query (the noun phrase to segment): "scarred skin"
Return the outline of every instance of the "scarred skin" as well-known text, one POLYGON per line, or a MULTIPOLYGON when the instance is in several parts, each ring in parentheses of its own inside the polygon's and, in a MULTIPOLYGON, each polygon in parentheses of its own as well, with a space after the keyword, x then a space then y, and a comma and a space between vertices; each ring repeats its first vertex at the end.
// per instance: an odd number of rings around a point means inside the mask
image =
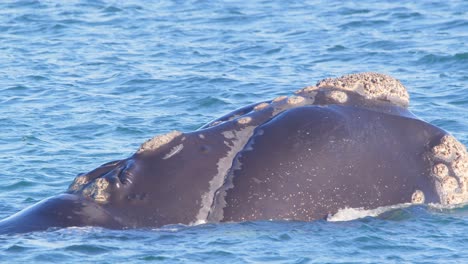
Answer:
POLYGON ((147 140, 130 158, 107 163, 88 173, 77 176, 65 193, 47 199, 0 222, 0 233, 14 233, 44 230, 51 227, 96 226, 117 229, 160 226, 179 223, 186 224, 213 222, 276 219, 312 220, 321 219, 346 207, 368 209, 402 203, 430 203, 455 204, 468 202, 468 156, 465 146, 443 130, 416 118, 407 108, 409 101, 408 93, 401 83, 392 77, 375 73, 361 73, 319 81, 317 85, 304 88, 289 97, 282 97, 241 108, 207 124, 195 132, 183 133, 176 131, 147 140))

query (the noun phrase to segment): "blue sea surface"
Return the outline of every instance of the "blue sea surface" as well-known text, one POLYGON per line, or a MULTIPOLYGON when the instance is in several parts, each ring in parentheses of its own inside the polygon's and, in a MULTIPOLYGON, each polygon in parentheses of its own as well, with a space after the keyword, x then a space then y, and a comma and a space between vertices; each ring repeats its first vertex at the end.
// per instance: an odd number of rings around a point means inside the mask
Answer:
MULTIPOLYGON (((8 216, 49 196, 63 192, 78 173, 90 171, 103 163, 129 156, 147 139, 172 130, 191 131, 213 119, 244 105, 284 95, 324 78, 365 71, 375 71, 395 76, 408 88, 411 98, 411 110, 421 118, 450 132, 468 145, 468 2, 463 0, 443 1, 307 1, 86 1, 1 1, 0 6, 0 187, 0 219, 8 216)), ((267 221, 190 226, 174 225, 160 228, 118 231, 99 228, 70 228, 25 234, 0 236, 0 263, 40 263, 123 263, 148 262, 189 263, 468 263, 468 207, 412 206, 388 211, 378 216, 335 222, 322 220, 313 222, 267 221)))

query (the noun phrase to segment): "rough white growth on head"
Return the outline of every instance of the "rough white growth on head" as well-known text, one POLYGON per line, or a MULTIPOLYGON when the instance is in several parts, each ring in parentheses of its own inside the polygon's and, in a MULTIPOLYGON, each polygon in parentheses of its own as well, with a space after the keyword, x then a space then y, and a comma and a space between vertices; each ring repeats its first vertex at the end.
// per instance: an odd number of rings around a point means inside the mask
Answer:
POLYGON ((182 135, 182 132, 174 130, 166 134, 156 136, 142 144, 137 153, 141 153, 147 151, 156 150, 162 146, 166 145, 177 137, 182 135))
POLYGON ((284 100, 288 98, 287 96, 280 96, 276 98, 271 102, 279 102, 284 100))
POLYGON ((237 123, 241 125, 244 125, 250 123, 252 120, 252 118, 248 116, 244 117, 242 117, 238 119, 237 118, 237 123))
POLYGON ((445 161, 453 161, 453 159, 458 157, 459 156, 465 156, 461 154, 467 151, 466 150, 464 146, 459 141, 452 136, 448 135, 445 135, 441 140, 440 144, 433 147, 432 151, 436 158, 441 159, 445 161))
POLYGON ((295 94, 309 94, 311 93, 315 95, 317 91, 319 88, 316 86, 309 86, 305 87, 295 92, 295 94))
POLYGON ((425 200, 425 197, 423 192, 419 190, 417 190, 412 194, 411 201, 414 204, 423 204, 425 200))
POLYGON ((109 183, 107 179, 103 178, 98 178, 88 186, 85 187, 82 191, 82 195, 86 197, 88 197, 94 200, 98 203, 103 204, 107 203, 110 196, 109 192, 108 191, 109 183))
POLYGON ((439 163, 440 164, 436 164, 433 168, 433 171, 434 175, 441 179, 442 179, 448 176, 449 174, 449 170, 447 166, 445 164, 439 163))
POLYGON ((89 181, 88 177, 85 175, 79 175, 81 176, 77 176, 74 180, 73 183, 69 186, 68 191, 76 191, 80 190, 83 186, 87 184, 89 181))
POLYGON ((318 92, 318 88, 315 86, 309 86, 302 89, 295 91, 294 93, 299 96, 306 98, 308 102, 308 104, 314 104, 315 100, 315 98, 318 92))
POLYGON ((436 146, 432 147, 430 154, 433 165, 432 170, 437 192, 439 196, 441 203, 445 205, 465 203, 468 202, 468 154, 464 145, 450 135, 445 135, 436 146))
POLYGON ((305 98, 301 96, 292 96, 288 98, 287 103, 291 105, 296 105, 301 103, 305 101, 305 98))
POLYGON ((338 103, 343 103, 347 102, 348 98, 347 94, 344 92, 342 91, 332 90, 326 93, 327 98, 328 98, 338 103))
POLYGON ((275 116, 280 113, 284 111, 289 109, 306 105, 312 105, 314 101, 314 97, 304 97, 300 95, 293 95, 289 97, 283 96, 281 96, 273 100, 271 104, 270 103, 271 108, 273 111, 271 112, 271 116, 275 116))
POLYGON ((266 102, 259 104, 254 107, 254 111, 264 110, 262 109, 264 109, 270 105, 269 103, 264 103, 266 102))
POLYGON ((319 81, 316 85, 318 89, 327 88, 332 88, 355 92, 367 98, 388 101, 400 106, 405 107, 409 105, 409 95, 405 87, 396 79, 390 76, 378 73, 367 72, 365 73, 360 73, 347 75, 337 78, 329 78, 319 81))
POLYGON ((452 164, 452 168, 456 176, 462 178, 468 178, 468 154, 467 156, 463 156, 457 157, 453 163, 452 164))

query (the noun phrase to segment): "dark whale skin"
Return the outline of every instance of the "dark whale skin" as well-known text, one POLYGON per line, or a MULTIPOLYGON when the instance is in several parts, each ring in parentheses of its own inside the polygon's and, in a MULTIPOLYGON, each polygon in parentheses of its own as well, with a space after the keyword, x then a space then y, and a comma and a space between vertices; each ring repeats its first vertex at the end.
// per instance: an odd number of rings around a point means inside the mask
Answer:
POLYGON ((67 191, 40 202, 0 222, 0 234, 20 233, 75 226, 97 226, 114 229, 157 227, 169 224, 185 224, 274 219, 282 219, 308 221, 324 218, 345 208, 361 208, 368 209, 403 203, 428 203, 455 204, 468 202, 468 155, 465 146, 445 131, 415 117, 408 109, 409 97, 405 87, 397 80, 389 76, 376 73, 359 73, 323 80, 312 86, 297 91, 290 97, 281 97, 244 107, 227 114, 195 131, 183 133, 176 131, 154 137, 143 144, 137 152, 128 158, 106 163, 90 172, 78 175, 67 191))

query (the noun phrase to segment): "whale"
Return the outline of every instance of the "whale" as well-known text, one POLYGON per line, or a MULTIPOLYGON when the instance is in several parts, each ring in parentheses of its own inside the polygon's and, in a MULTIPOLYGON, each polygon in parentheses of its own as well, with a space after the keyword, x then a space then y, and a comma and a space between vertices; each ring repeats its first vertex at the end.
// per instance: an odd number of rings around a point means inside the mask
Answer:
POLYGON ((468 154, 465 146, 448 132, 418 118, 409 111, 410 98, 407 90, 399 80, 385 74, 365 72, 325 79, 296 91, 289 96, 282 96, 246 106, 226 114, 191 132, 172 131, 146 140, 131 157, 106 163, 93 170, 78 175, 64 192, 44 200, 0 221, 0 233, 20 233, 47 230, 51 228, 94 226, 112 229, 155 228, 170 224, 197 224, 265 220, 285 220, 312 221, 326 218, 344 208, 357 208, 370 209, 403 203, 418 204, 433 203, 445 205, 461 204, 468 202, 468 154))

